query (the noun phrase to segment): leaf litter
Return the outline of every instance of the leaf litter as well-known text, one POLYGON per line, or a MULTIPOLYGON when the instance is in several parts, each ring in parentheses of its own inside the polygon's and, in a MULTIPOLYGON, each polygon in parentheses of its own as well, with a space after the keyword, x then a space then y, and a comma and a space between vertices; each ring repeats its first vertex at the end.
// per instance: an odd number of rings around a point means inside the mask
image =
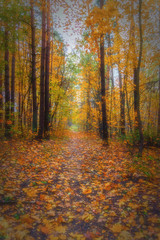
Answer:
POLYGON ((160 153, 158 149, 145 150, 144 155, 144 159, 145 163, 150 164, 150 171, 152 171, 152 177, 148 177, 134 165, 130 153, 125 145, 114 140, 108 147, 103 145, 102 141, 97 138, 80 133, 70 133, 66 139, 62 141, 51 140, 39 142, 37 141, 17 141, 13 140, 1 142, 0 197, 0 239, 22 239, 26 240, 39 239, 78 239, 82 240, 99 239, 160 239, 160 207, 159 196, 160 190, 159 181, 160 177, 158 155, 160 153), (149 155, 153 157, 148 158, 149 155))

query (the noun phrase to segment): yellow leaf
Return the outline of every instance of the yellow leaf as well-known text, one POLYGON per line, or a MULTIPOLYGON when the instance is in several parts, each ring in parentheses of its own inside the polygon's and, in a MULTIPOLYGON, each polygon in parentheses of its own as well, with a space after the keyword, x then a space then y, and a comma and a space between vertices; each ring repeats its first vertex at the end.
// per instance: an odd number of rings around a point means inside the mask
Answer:
POLYGON ((70 237, 71 237, 75 240, 85 240, 86 239, 83 235, 75 233, 70 233, 70 237))
POLYGON ((135 239, 141 239, 145 237, 143 233, 141 232, 137 232, 135 235, 135 239))
POLYGON ((55 211, 51 210, 47 212, 47 215, 54 217, 55 215, 55 211))
POLYGON ((4 219, 6 218, 0 217, 0 229, 7 229, 9 226, 8 222, 4 219))
POLYGON ((22 190, 29 196, 27 197, 36 197, 37 195, 38 190, 36 189, 32 189, 26 188, 22 190))
POLYGON ((133 239, 132 235, 127 231, 122 231, 119 235, 117 239, 118 240, 129 240, 133 239))
POLYGON ((82 216, 82 221, 83 219, 86 223, 87 222, 91 221, 94 217, 94 215, 87 213, 86 213, 82 216))
POLYGON ((56 226, 55 229, 56 232, 61 233, 65 233, 66 231, 66 226, 59 225, 61 226, 56 226))
POLYGON ((29 231, 27 230, 20 230, 22 231, 17 231, 14 236, 16 238, 14 239, 22 240, 27 238, 29 233, 29 231))
POLYGON ((52 235, 50 237, 49 235, 49 240, 58 240, 59 238, 60 237, 56 237, 52 235))
POLYGON ((113 226, 111 229, 114 233, 118 233, 122 231, 123 230, 123 226, 119 223, 117 223, 114 225, 113 226))
POLYGON ((137 209, 139 206, 138 205, 131 202, 127 205, 133 209, 137 209))

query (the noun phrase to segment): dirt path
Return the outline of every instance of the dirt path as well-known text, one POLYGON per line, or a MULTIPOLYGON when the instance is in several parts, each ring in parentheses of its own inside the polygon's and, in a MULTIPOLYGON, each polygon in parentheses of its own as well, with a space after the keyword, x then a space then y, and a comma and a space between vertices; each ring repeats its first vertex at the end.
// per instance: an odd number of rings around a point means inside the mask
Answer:
MULTIPOLYGON (((11 141, 2 143, 1 154, 1 169, 0 210, 1 214, 0 223, 0 239, 22 239, 30 240, 35 239, 48 240, 57 239, 89 240, 93 239, 102 240, 122 239, 126 240, 135 239, 159 239, 160 235, 159 220, 160 215, 159 200, 159 182, 155 179, 149 180, 143 176, 137 174, 133 179, 126 171, 127 161, 130 161, 130 156, 125 147, 121 144, 117 142, 113 143, 108 147, 104 147, 101 141, 91 137, 73 132, 66 140, 60 141, 26 142, 22 142, 11 141)), ((154 163, 154 168, 158 169, 157 161, 152 160, 152 166, 154 163)))

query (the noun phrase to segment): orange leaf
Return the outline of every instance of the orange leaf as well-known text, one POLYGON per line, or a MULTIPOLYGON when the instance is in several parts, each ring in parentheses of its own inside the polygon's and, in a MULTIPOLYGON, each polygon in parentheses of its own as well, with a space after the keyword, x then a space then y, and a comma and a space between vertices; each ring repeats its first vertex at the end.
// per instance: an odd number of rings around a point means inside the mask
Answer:
POLYGON ((46 234, 50 233, 49 232, 49 229, 48 228, 44 226, 40 226, 40 231, 46 234))
POLYGON ((10 121, 9 119, 6 123, 8 124, 6 125, 11 125, 12 123, 11 119, 10 121))
POLYGON ((40 200, 44 200, 46 195, 42 194, 40 194, 40 200))
POLYGON ((90 189, 83 189, 83 194, 88 194, 92 192, 92 190, 90 189))
POLYGON ((64 220, 62 216, 60 214, 57 219, 57 222, 60 223, 64 222, 64 220))
POLYGON ((106 183, 104 188, 106 189, 104 190, 110 190, 111 188, 110 183, 106 183))

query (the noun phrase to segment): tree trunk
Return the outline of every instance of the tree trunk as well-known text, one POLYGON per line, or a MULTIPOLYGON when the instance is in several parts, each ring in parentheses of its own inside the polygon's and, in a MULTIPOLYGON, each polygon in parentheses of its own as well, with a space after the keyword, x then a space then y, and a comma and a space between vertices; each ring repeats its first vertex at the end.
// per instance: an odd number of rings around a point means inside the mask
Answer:
POLYGON ((120 71, 119 72, 119 80, 120 96, 120 132, 124 137, 125 133, 125 94, 123 89, 122 78, 120 71))
POLYGON ((32 67, 31 65, 32 71, 31 77, 32 89, 32 96, 33 112, 32 129, 33 132, 37 132, 37 104, 36 87, 36 61, 35 44, 35 32, 34 15, 34 1, 32 0, 30 0, 31 10, 31 29, 32 41, 31 45, 32 53, 32 67))
POLYGON ((41 139, 43 137, 44 129, 44 116, 45 98, 45 87, 44 82, 45 78, 45 0, 43 0, 42 3, 42 39, 41 56, 41 67, 40 84, 40 111, 39 124, 39 128, 38 137, 41 139))
MULTIPOLYGON (((127 115, 129 123, 129 125, 131 133, 133 132, 132 129, 132 124, 130 115, 129 100, 127 86, 127 75, 124 75, 124 87, 125 95, 126 103, 127 111, 127 115)), ((133 134, 132 135, 133 137, 133 134)))
POLYGON ((13 126, 14 124, 14 113, 15 99, 15 51, 12 56, 12 68, 11 83, 11 109, 12 121, 13 126))
POLYGON ((159 102, 158 115, 158 122, 157 135, 160 136, 160 65, 159 68, 159 102))
POLYGON ((141 14, 142 2, 142 0, 139 0, 139 23, 140 41, 140 47, 139 52, 138 65, 136 69, 134 69, 134 74, 135 80, 134 78, 135 86, 135 112, 137 120, 137 124, 139 136, 139 154, 140 158, 142 156, 143 146, 143 136, 142 125, 140 111, 140 102, 139 85, 139 79, 140 69, 142 54, 143 41, 142 34, 141 14))
POLYGON ((0 67, 0 130, 4 129, 3 128, 3 102, 2 87, 2 70, 0 67))
POLYGON ((5 137, 9 138, 10 136, 11 138, 11 131, 10 133, 11 128, 11 124, 9 120, 10 120, 10 99, 9 82, 9 57, 8 40, 8 31, 6 27, 5 30, 5 137))
POLYGON ((45 83, 45 120, 44 125, 45 137, 48 138, 49 138, 49 78, 50 62, 50 0, 47 0, 47 36, 46 53, 46 66, 45 83))
MULTIPOLYGON (((158 71, 159 77, 158 75, 159 79, 159 101, 158 114, 158 125, 157 130, 157 134, 160 138, 160 64, 159 67, 159 73, 158 71)), ((160 36, 160 9, 159 11, 159 38, 160 36)))
POLYGON ((86 78, 88 81, 88 82, 87 86, 88 84, 87 89, 87 112, 86 127, 86 131, 89 132, 90 132, 91 128, 91 114, 90 99, 90 76, 89 75, 87 76, 86 74, 86 78))
MULTIPOLYGON (((106 107, 105 90, 105 70, 104 53, 104 39, 103 35, 101 35, 100 40, 100 67, 101 83, 101 98, 102 114, 102 136, 103 140, 105 140, 108 145, 108 127, 107 120, 106 107)), ((102 0, 100 0, 100 8, 102 8, 104 3, 104 1, 102 0)))

